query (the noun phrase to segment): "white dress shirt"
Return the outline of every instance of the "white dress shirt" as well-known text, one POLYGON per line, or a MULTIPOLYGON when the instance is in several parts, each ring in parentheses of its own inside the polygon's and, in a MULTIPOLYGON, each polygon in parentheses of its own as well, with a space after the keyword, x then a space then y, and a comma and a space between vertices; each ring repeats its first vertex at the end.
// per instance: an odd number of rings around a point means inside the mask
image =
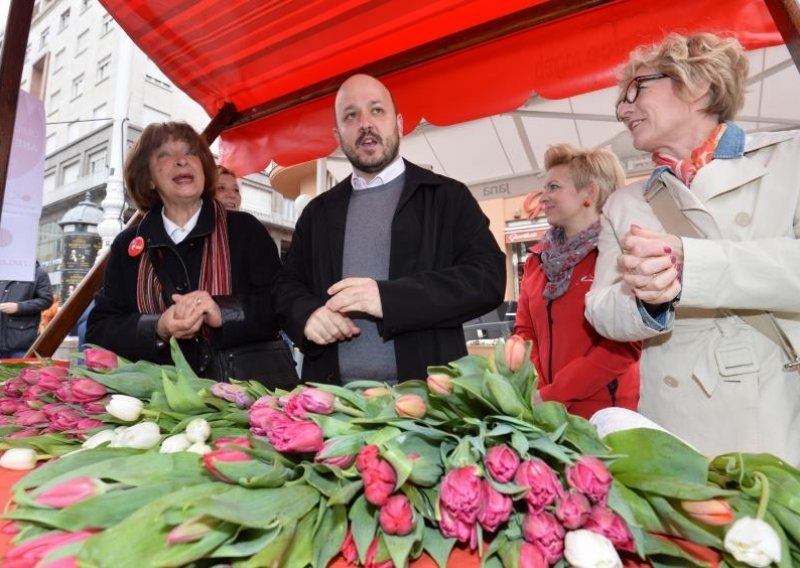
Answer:
POLYGON ((405 164, 403 159, 398 156, 395 161, 388 165, 371 180, 368 181, 354 172, 351 179, 352 188, 356 191, 378 186, 383 185, 397 178, 405 172, 405 164))
POLYGON ((184 240, 197 224, 202 207, 202 205, 196 212, 183 226, 179 226, 166 216, 163 207, 161 213, 164 226, 166 232, 174 243, 178 244, 184 240))

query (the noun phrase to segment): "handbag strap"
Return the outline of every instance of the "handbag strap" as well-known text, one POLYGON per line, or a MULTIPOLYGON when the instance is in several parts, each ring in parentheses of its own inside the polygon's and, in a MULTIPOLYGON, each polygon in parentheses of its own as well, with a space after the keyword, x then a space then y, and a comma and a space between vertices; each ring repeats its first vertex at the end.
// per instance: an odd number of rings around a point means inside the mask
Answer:
MULTIPOLYGON (((686 216, 679 206, 676 200, 660 176, 645 193, 644 197, 661 223, 668 232, 680 236, 692 238, 705 238, 686 216)), ((756 313, 741 313, 734 310, 725 310, 725 312, 739 316, 749 325, 764 335, 773 342, 784 352, 789 362, 783 365, 786 372, 794 371, 800 372, 800 357, 787 335, 771 312, 767 311, 756 313)))

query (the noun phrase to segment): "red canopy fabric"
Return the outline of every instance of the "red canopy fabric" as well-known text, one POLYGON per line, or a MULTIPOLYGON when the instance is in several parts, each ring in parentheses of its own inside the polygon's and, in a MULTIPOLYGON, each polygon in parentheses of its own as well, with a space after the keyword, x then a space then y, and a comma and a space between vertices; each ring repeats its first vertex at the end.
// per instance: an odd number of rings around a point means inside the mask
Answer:
POLYGON ((212 116, 228 101, 241 112, 274 104, 278 109, 262 118, 222 132, 222 162, 244 174, 264 169, 271 160, 285 166, 330 154, 333 149, 333 90, 342 76, 365 69, 379 74, 392 91, 408 132, 414 129, 423 117, 435 125, 447 125, 514 110, 534 92, 548 99, 564 98, 614 84, 614 70, 637 44, 657 41, 668 32, 712 31, 735 35, 749 50, 783 42, 762 0, 695 0, 686 3, 663 0, 615 0, 565 17, 475 44, 463 39, 473 32, 479 36, 493 23, 530 15, 533 8, 553 12, 570 3, 538 0, 192 0, 100 0, 110 14, 162 71, 212 116), (450 38, 467 46, 451 53, 446 45, 450 38), (306 101, 311 85, 326 94, 306 101), (426 45, 437 56, 424 61, 426 45))

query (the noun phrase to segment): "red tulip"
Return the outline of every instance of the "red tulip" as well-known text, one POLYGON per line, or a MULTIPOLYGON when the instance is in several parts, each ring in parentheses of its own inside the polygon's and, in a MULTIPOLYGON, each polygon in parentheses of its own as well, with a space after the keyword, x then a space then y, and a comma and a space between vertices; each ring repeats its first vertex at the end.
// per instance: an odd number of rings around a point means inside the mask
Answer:
POLYGON ((440 509, 447 513, 455 519, 473 527, 477 521, 481 498, 481 482, 476 466, 466 466, 451 470, 444 477, 441 484, 439 499, 440 509))
POLYGON ((631 552, 635 552, 635 544, 631 533, 624 520, 611 510, 601 506, 594 506, 583 528, 602 535, 609 539, 616 549, 631 552))
POLYGON ((412 508, 408 498, 404 494, 390 496, 381 508, 379 517, 381 529, 387 534, 403 536, 408 534, 414 529, 414 517, 412 508))
POLYGON ((346 469, 352 466, 355 461, 356 457, 354 454, 324 458, 320 457, 325 452, 332 442, 330 441, 324 444, 322 449, 317 454, 313 460, 317 463, 321 463, 340 468, 341 469, 346 469))
POLYGON ((468 543, 471 549, 477 548, 477 538, 476 523, 468 523, 461 520, 456 517, 446 508, 442 507, 440 511, 439 525, 441 534, 447 538, 456 538, 459 542, 468 543))
POLYGON ((414 418, 420 418, 424 417, 427 409, 425 400, 418 395, 412 394, 407 394, 399 397, 395 402, 395 409, 399 416, 414 418))
POLYGON ((47 489, 34 499, 36 502, 53 508, 62 509, 100 494, 104 492, 104 484, 97 479, 86 476, 80 476, 60 483, 47 489))
POLYGON ((530 513, 538 513, 555 501, 557 497, 563 497, 563 489, 555 472, 542 460, 535 458, 523 462, 518 469, 515 478, 515 484, 530 488, 524 497, 530 513))
POLYGON ((60 548, 69 544, 81 542, 89 538, 97 531, 86 529, 76 532, 53 532, 37 537, 11 549, 5 556, 4 566, 10 566, 15 560, 18 566, 23 566, 22 562, 29 562, 28 566, 34 566, 40 561, 51 553, 60 548))
POLYGON ((520 464, 520 459, 515 451, 505 444, 491 447, 486 454, 484 461, 486 468, 493 479, 501 483, 508 483, 513 479, 520 464))
POLYGON ((366 500, 375 506, 383 506, 394 491, 397 480, 396 472, 389 462, 380 458, 378 446, 368 445, 361 449, 356 459, 356 465, 364 480, 365 494, 366 500))
POLYGON ((589 501, 583 494, 575 492, 571 492, 557 501, 555 514, 558 519, 566 529, 573 530, 577 529, 583 526, 590 514, 591 508, 589 501))
POLYGON ((610 473, 603 462, 593 456, 583 455, 576 463, 568 467, 566 471, 566 477, 570 486, 587 496, 592 502, 605 506, 612 481, 612 477, 610 473))
POLYGON ((708 525, 717 526, 723 526, 732 522, 735 518, 734 513, 730 505, 725 501, 721 499, 710 499, 703 501, 682 501, 680 506, 693 518, 708 525))
POLYGON ((526 347, 524 339, 517 335, 513 335, 505 341, 504 353, 506 364, 511 371, 514 372, 518 371, 522 366, 525 360, 526 347))
POLYGON ((358 552, 351 530, 348 529, 346 536, 341 548, 341 554, 348 564, 356 564, 358 559, 358 552))
POLYGON ((118 357, 112 352, 104 349, 94 348, 87 348, 84 352, 84 362, 87 367, 94 370, 106 370, 116 368, 118 365, 118 357))
POLYGON ((232 482, 232 480, 223 475, 215 465, 220 462, 238 462, 252 460, 251 456, 239 450, 227 449, 229 450, 217 449, 203 455, 203 460, 205 468, 219 479, 226 482, 232 482))
POLYGON ((259 436, 266 436, 276 424, 282 423, 291 422, 291 418, 287 416, 281 411, 269 406, 261 406, 254 404, 250 409, 248 414, 252 434, 259 436))
POLYGON ((552 514, 546 512, 526 513, 523 523, 523 535, 526 541, 534 545, 544 557, 549 564, 554 564, 560 560, 563 556, 565 531, 563 527, 552 514))

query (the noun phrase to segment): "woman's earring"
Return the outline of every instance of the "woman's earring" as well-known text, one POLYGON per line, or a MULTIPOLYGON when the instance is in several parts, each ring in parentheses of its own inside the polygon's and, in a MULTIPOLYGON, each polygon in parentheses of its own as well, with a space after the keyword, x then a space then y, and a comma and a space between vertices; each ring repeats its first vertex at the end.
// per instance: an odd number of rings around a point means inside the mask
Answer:
POLYGON ((587 208, 591 206, 591 204, 590 200, 586 199, 582 202, 582 205, 587 208))
POLYGON ((150 190, 154 190, 156 189, 154 184, 151 180, 149 183, 149 188, 150 190))

